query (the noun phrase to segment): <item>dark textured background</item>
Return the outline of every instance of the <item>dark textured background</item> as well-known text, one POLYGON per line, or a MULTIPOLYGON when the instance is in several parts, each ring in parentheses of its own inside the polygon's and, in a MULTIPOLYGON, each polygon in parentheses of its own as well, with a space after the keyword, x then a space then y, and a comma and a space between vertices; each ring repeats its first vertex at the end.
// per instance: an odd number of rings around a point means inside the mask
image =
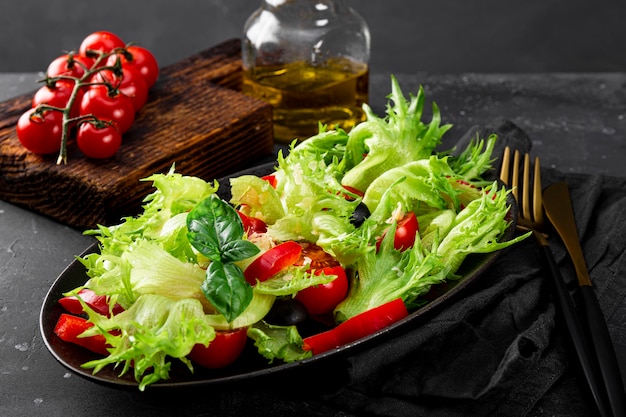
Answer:
MULTIPOLYGON (((555 0, 529 1, 501 0, 441 0, 435 1, 415 0, 348 0, 349 4, 361 13, 369 23, 372 35, 372 71, 455 73, 460 72, 567 72, 626 71, 626 1, 555 0)), ((2 2, 0 6, 0 72, 22 72, 43 71, 49 62, 64 50, 76 49, 85 35, 96 30, 111 30, 127 41, 135 41, 152 49, 162 65, 167 65, 229 38, 238 37, 247 16, 261 3, 257 0, 110 0, 106 1, 80 0, 22 0, 2 2)))

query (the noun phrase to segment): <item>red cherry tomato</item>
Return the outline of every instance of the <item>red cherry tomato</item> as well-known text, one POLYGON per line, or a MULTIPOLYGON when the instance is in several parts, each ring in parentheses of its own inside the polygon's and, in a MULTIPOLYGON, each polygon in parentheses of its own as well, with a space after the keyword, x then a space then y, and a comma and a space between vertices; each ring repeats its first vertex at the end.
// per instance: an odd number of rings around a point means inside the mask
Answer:
MULTIPOLYGON (((415 238, 419 228, 418 220, 413 212, 408 212, 397 222, 396 231, 394 237, 394 248, 398 250, 405 250, 411 248, 415 242, 415 238)), ((379 248, 380 244, 385 235, 385 232, 381 237, 377 239, 377 249, 379 248)))
POLYGON ((134 121, 135 115, 135 110, 131 99, 120 93, 110 93, 107 87, 103 85, 90 86, 85 92, 80 103, 80 115, 93 115, 99 119, 106 120, 110 120, 116 123, 120 134, 124 133, 130 128, 134 121))
POLYGON ((115 155, 121 145, 122 141, 121 135, 114 124, 106 124, 99 126, 95 123, 87 122, 81 124, 76 135, 78 147, 85 156, 96 159, 102 159, 109 158, 115 155))
POLYGON ((408 212, 397 224, 396 230, 394 238, 394 248, 399 250, 411 248, 415 242, 415 238, 418 231, 418 222, 416 217, 413 212, 408 212))
POLYGON ((323 250, 320 246, 306 242, 301 242, 302 250, 300 258, 295 265, 309 265, 309 270, 314 270, 316 275, 323 273, 326 275, 337 275, 336 279, 329 283, 307 288, 299 292, 295 298, 302 303, 310 314, 319 315, 332 311, 340 301, 344 299, 347 294, 348 288, 348 281, 345 271, 334 257, 323 250))
POLYGON ((270 249, 259 256, 245 269, 244 274, 245 279, 251 285, 255 285, 258 281, 262 282, 270 278, 286 268, 293 265, 300 257, 303 248, 297 243, 293 241, 286 241, 270 249))
POLYGON ((83 56, 90 57, 89 50, 92 53, 107 53, 112 51, 117 48, 125 48, 125 43, 118 36, 108 31, 97 31, 86 36, 79 46, 79 54, 83 56))
POLYGON ((74 77, 79 79, 84 76, 86 69, 90 69, 92 64, 92 60, 84 56, 72 54, 64 54, 53 60, 49 65, 46 71, 46 75, 49 77, 55 77, 63 75, 74 77))
MULTIPOLYGON (((51 88, 45 85, 40 88, 35 94, 32 100, 32 107, 36 107, 41 104, 47 104, 51 106, 57 107, 62 109, 66 107, 73 91, 74 85, 73 81, 61 79, 55 82, 54 86, 51 88)), ((70 113, 70 117, 76 117, 78 114, 78 107, 82 95, 80 91, 79 91, 72 110, 70 113)))
POLYGON ((18 120, 16 128, 17 135, 19 140, 25 148, 34 153, 39 154, 51 154, 59 151, 61 146, 62 133, 63 129, 63 116, 61 112, 51 110, 45 111, 41 114, 36 112, 36 108, 31 108, 22 115, 18 120))
POLYGON ((264 221, 257 218, 248 216, 240 211, 237 212, 242 221, 244 229, 248 235, 255 233, 263 233, 267 232, 267 226, 264 221))
POLYGON ((229 332, 216 332, 216 338, 206 347, 200 344, 196 344, 188 356, 194 362, 204 367, 214 369, 224 367, 234 362, 240 355, 245 345, 247 338, 247 328, 242 328, 229 332))
POLYGON ((123 94, 132 99, 134 110, 139 111, 145 104, 148 97, 148 88, 142 76, 133 68, 122 67, 122 76, 116 76, 112 70, 104 70, 100 71, 95 75, 94 80, 96 82, 103 82, 108 83, 119 90, 123 94))
MULTIPOLYGON (((125 49, 128 54, 116 54, 118 55, 123 67, 130 67, 135 69, 143 76, 148 88, 150 88, 155 84, 159 74, 159 68, 157 60, 151 52, 146 48, 136 45, 132 45, 125 49)), ((113 55, 109 58, 108 65, 113 65, 117 56, 113 55)))
POLYGON ((310 314, 315 315, 319 315, 327 313, 333 310, 339 303, 345 299, 348 291, 348 280, 344 269, 339 265, 334 267, 327 267, 315 270, 315 275, 325 274, 326 275, 336 275, 337 278, 326 284, 309 287, 298 292, 295 298, 302 303, 310 314))

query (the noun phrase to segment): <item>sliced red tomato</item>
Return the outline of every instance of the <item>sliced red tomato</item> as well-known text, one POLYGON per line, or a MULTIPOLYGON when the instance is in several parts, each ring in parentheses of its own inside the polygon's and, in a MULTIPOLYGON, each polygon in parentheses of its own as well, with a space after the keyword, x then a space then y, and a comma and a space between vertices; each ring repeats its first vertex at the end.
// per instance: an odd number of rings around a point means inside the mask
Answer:
POLYGON ((411 248, 415 242, 415 238, 419 227, 416 215, 412 212, 408 212, 397 224, 396 231, 394 237, 394 247, 399 250, 411 248))
POLYGON ((200 344, 196 344, 188 356, 194 362, 204 367, 214 369, 224 367, 231 364, 239 357, 245 346, 247 338, 247 328, 241 328, 230 332, 220 331, 216 332, 215 339, 206 347, 200 344))
MULTIPOLYGON (((110 308, 105 295, 97 295, 93 290, 85 288, 85 289, 80 290, 78 294, 83 301, 92 309, 99 314, 106 316, 110 316, 110 308)), ((59 300, 59 303, 70 313, 78 315, 84 313, 83 309, 81 304, 76 296, 65 296, 59 300)), ((112 308, 112 313, 115 314, 121 313, 124 309, 118 303, 112 308)))
POLYGON ((312 351, 314 355, 336 348, 355 341, 374 333, 408 316, 408 312, 404 303, 401 298, 399 298, 382 305, 368 310, 349 319, 330 330, 308 337, 303 340, 303 349, 312 351))
POLYGON ((248 216, 240 211, 237 212, 242 221, 244 229, 248 235, 255 233, 263 233, 267 232, 267 226, 263 220, 254 217, 248 216))
MULTIPOLYGON (((420 229, 416 215, 412 212, 408 212, 397 222, 396 231, 394 237, 394 248, 398 250, 405 250, 411 248, 414 244, 416 235, 420 229)), ((384 232, 383 235, 377 239, 377 249, 379 249, 380 243, 386 234, 384 232)))
POLYGON ((108 355, 106 339, 103 335, 98 335, 87 337, 79 337, 82 333, 93 326, 92 323, 81 317, 63 313, 60 316, 54 328, 54 332, 61 340, 79 345, 88 349, 93 352, 104 355, 108 355))
POLYGON ((336 275, 337 277, 332 281, 325 284, 309 287, 298 292, 295 298, 302 303, 310 314, 315 315, 321 315, 332 311, 340 302, 344 300, 348 292, 348 281, 345 270, 339 265, 334 267, 327 267, 315 270, 315 275, 336 275))
POLYGON ((259 256, 245 269, 244 274, 246 281, 252 285, 256 285, 257 281, 262 282, 270 278, 286 268, 295 264, 298 260, 302 251, 302 247, 297 242, 291 241, 286 241, 270 249, 259 256))
POLYGON ((322 268, 339 266, 339 262, 334 257, 323 250, 320 246, 307 242, 300 242, 299 244, 302 248, 300 259, 296 263, 296 265, 309 265, 309 269, 314 270, 322 269, 322 268))

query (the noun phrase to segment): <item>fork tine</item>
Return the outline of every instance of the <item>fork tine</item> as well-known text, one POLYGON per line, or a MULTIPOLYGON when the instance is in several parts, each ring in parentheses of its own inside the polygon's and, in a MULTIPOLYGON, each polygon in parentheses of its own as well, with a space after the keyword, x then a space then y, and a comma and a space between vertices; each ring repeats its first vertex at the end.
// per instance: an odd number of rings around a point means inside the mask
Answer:
POLYGON ((533 187, 533 217, 535 222, 539 225, 543 225, 544 221, 543 211, 542 194, 542 189, 540 163, 539 157, 536 157, 534 164, 534 171, 533 178, 534 176, 533 187))
POLYGON ((518 204, 520 203, 519 196, 518 184, 519 180, 519 165, 520 155, 519 150, 515 150, 513 160, 513 166, 511 182, 510 186, 513 194, 518 204))
POLYGON ((510 149, 507 145, 504 150, 501 162, 501 166, 500 179, 505 185, 509 186, 510 162, 510 149))
MULTIPOLYGON (((530 208, 530 158, 527 152, 524 156, 523 167, 522 190, 521 204, 522 208, 522 216, 530 219, 531 220, 535 220, 532 218, 533 212, 530 208)), ((517 204, 520 204, 519 200, 517 204)))

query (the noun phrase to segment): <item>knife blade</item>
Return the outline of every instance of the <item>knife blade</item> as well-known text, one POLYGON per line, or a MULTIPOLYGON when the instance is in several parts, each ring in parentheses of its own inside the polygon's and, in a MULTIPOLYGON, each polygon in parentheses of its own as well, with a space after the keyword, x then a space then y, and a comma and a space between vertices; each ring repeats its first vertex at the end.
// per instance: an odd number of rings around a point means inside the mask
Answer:
POLYGON ((614 416, 626 416, 626 396, 618 362, 607 324, 591 282, 579 239, 569 188, 566 182, 558 182, 547 187, 543 193, 543 203, 546 215, 563 241, 575 268, 580 294, 582 319, 591 339, 589 345, 593 348, 612 411, 614 416))

